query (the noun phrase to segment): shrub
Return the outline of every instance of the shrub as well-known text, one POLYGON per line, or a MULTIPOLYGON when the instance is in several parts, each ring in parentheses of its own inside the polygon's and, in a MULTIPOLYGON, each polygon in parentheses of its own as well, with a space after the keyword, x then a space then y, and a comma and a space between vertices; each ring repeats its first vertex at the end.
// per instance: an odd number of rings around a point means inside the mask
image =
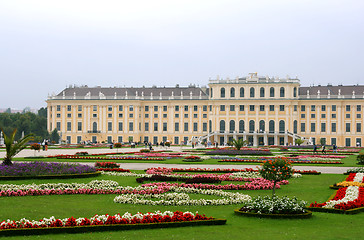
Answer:
POLYGON ((40 149, 41 147, 41 145, 37 143, 34 143, 30 145, 30 149, 35 150, 35 151, 40 149))
POLYGON ((215 150, 207 152, 204 154, 211 155, 274 155, 268 150, 235 150, 226 149, 222 150, 215 150))
POLYGON ((141 149, 140 152, 143 153, 149 153, 151 151, 148 149, 141 149))
POLYGON ((357 163, 360 164, 364 164, 364 153, 360 153, 357 157, 357 163))
POLYGON ((95 165, 96 168, 119 168, 119 165, 114 162, 96 162, 95 165))
POLYGON ((88 152, 84 151, 85 152, 77 152, 74 154, 80 156, 84 156, 88 155, 88 152))

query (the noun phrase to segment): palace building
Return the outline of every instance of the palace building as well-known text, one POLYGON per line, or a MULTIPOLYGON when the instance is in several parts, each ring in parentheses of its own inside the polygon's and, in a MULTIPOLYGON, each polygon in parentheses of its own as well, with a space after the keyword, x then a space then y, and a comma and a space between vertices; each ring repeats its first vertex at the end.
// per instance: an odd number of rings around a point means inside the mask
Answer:
POLYGON ((216 142, 224 144, 233 139, 242 138, 254 146, 263 145, 283 145, 294 144, 295 139, 301 138, 310 143, 319 143, 322 138, 328 144, 335 144, 339 146, 353 146, 362 144, 364 93, 364 85, 346 86, 320 86, 302 87, 298 78, 274 78, 258 76, 255 72, 248 76, 231 79, 219 79, 209 80, 208 87, 199 87, 192 85, 185 87, 155 87, 124 88, 114 87, 107 88, 97 87, 70 87, 65 89, 57 95, 49 96, 47 101, 48 111, 48 131, 58 130, 63 140, 73 144, 84 141, 99 142, 112 142, 145 141, 155 143, 169 140, 173 145, 193 140, 216 142))

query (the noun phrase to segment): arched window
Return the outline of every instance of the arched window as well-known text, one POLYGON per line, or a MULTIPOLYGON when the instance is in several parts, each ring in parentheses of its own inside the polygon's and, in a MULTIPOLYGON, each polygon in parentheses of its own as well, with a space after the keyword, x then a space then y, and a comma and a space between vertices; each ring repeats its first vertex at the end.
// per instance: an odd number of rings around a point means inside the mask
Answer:
POLYGON ((293 97, 297 97, 297 89, 298 88, 294 87, 293 92, 293 97))
POLYGON ((225 98, 225 88, 221 88, 221 96, 219 97, 224 98, 225 98))
POLYGON ((230 90, 230 97, 235 97, 235 88, 232 87, 230 90))
POLYGON ((269 123, 269 133, 274 133, 275 131, 275 124, 274 120, 270 120, 269 123))
POLYGON ((265 90, 262 86, 260 89, 260 97, 265 97, 265 90))
POLYGON ((253 97, 255 97, 255 91, 254 87, 251 87, 250 90, 250 95, 251 99, 253 97))
POLYGON ((220 122, 220 132, 225 132, 225 122, 226 121, 222 120, 220 122))
POLYGON ((95 122, 93 122, 93 129, 92 127, 93 131, 93 132, 97 132, 97 123, 95 122))
POLYGON ((211 99, 213 96, 213 90, 214 89, 210 88, 210 93, 211 99))
POLYGON ((245 93, 244 95, 244 89, 242 86, 240 89, 240 97, 244 97, 245 93))
POLYGON ((279 123, 279 133, 284 133, 285 131, 285 124, 284 120, 280 120, 279 123))
POLYGON ((280 90, 280 97, 285 97, 285 91, 284 87, 281 87, 280 90))
POLYGON ((260 120, 259 125, 259 130, 260 132, 264 132, 265 130, 265 121, 264 120, 260 120))
POLYGON ((212 122, 213 121, 209 120, 209 132, 212 132, 212 122))
POLYGON ((229 124, 229 128, 230 132, 234 132, 235 130, 235 121, 234 120, 230 120, 229 124))
POLYGON ((239 133, 243 133, 245 130, 245 125, 244 120, 240 120, 239 123, 239 133))
POLYGON ((294 134, 297 134, 297 120, 294 120, 293 125, 293 130, 294 134))
POLYGON ((271 87, 270 90, 270 97, 274 97, 275 95, 274 87, 271 87))
POLYGON ((255 131, 255 124, 254 120, 250 120, 249 123, 249 132, 252 133, 255 131))

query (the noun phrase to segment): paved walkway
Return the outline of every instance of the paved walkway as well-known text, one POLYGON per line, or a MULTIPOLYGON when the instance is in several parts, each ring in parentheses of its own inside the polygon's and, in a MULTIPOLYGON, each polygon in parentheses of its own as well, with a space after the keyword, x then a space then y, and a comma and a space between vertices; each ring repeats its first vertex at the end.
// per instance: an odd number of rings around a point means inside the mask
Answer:
MULTIPOLYGON (((120 163, 121 168, 137 170, 142 170, 153 167, 185 168, 216 168, 229 169, 233 168, 237 169, 250 168, 256 168, 260 165, 229 165, 207 164, 171 164, 149 163, 120 163)), ((74 154, 81 151, 86 151, 90 154, 101 153, 105 153, 126 152, 139 152, 140 148, 134 149, 129 148, 111 149, 83 148, 85 149, 50 149, 47 151, 41 151, 35 153, 36 156, 47 156, 63 154, 74 154)), ((352 167, 332 167, 314 166, 294 166, 294 169, 299 170, 315 170, 323 173, 340 174, 344 173, 352 167)), ((34 152, 34 150, 25 149, 19 153, 16 157, 21 157, 34 156, 34 152)), ((168 150, 180 151, 183 149, 192 149, 189 147, 182 148, 180 147, 172 147, 168 150)), ((5 151, 0 151, 0 159, 4 158, 5 154, 5 151)), ((94 163, 87 163, 83 162, 82 164, 94 165, 94 163)), ((157 147, 156 150, 161 150, 166 148, 157 147)))

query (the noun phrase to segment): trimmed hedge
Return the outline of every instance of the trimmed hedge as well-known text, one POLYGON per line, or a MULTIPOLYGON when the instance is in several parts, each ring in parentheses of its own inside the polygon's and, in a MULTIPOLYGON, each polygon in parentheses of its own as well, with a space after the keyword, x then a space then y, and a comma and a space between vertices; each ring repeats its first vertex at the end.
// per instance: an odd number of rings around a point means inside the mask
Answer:
POLYGON ((348 215, 354 214, 361 213, 359 212, 364 212, 364 207, 351 209, 347 210, 337 209, 333 209, 314 207, 308 207, 306 208, 314 212, 322 212, 331 213, 346 214, 350 214, 348 215))
POLYGON ((182 222, 167 222, 159 223, 137 224, 124 224, 102 225, 90 225, 86 226, 66 227, 35 228, 9 229, 4 229, 0 230, 0 236, 8 236, 31 235, 58 234, 71 233, 75 233, 109 231, 127 230, 144 229, 160 228, 179 227, 191 226, 206 225, 222 225, 226 224, 227 219, 213 219, 211 220, 201 220, 182 222))
POLYGON ((47 175, 29 176, 0 176, 0 181, 3 180, 18 180, 37 179, 60 179, 79 178, 86 178, 99 176, 102 173, 100 172, 95 172, 91 173, 73 174, 54 175, 47 175))
POLYGON ((312 211, 306 211, 305 213, 299 214, 263 214, 248 212, 241 211, 238 209, 233 211, 235 212, 235 213, 250 217, 267 218, 292 218, 303 219, 310 218, 312 215, 312 211))

